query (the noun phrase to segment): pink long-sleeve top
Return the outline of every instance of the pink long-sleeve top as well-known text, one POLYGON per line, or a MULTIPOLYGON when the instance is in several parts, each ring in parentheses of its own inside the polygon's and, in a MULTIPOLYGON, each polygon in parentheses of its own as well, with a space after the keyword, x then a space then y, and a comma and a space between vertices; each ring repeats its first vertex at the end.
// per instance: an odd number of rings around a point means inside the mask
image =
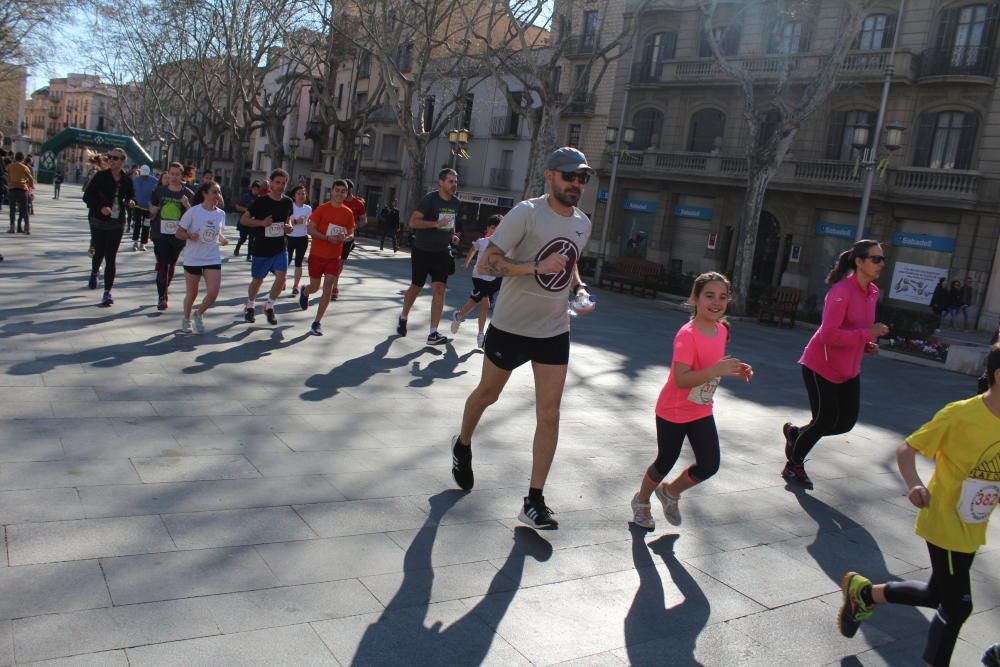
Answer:
POLYGON ((879 290, 873 283, 863 288, 853 273, 832 286, 825 298, 821 327, 814 333, 798 362, 833 383, 841 383, 859 375, 866 344, 874 340, 871 330, 875 320, 875 313, 879 290))

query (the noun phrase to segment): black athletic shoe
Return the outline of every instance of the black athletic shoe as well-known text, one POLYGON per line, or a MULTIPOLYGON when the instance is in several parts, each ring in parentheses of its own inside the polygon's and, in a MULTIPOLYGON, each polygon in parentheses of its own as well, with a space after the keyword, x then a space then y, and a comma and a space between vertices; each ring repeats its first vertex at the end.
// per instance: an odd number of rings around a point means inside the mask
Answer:
POLYGON ((405 337, 407 334, 407 320, 400 317, 398 321, 396 330, 398 335, 405 337))
POLYGON ((444 345, 449 342, 449 339, 437 332, 432 332, 434 333, 429 334, 426 342, 428 346, 429 345, 439 346, 440 345, 444 345))
POLYGON ((787 462, 792 460, 792 450, 799 433, 799 429, 790 422, 787 422, 783 424, 782 430, 785 440, 785 448, 784 450, 787 462))
POLYGON ((457 435, 453 440, 452 475, 459 487, 465 491, 471 491, 474 485, 474 475, 471 464, 471 447, 466 445, 460 445, 457 435))
POLYGON ((244 316, 245 322, 250 323, 255 323, 255 309, 251 307, 246 307, 244 311, 244 316))
POLYGON ((98 273, 91 273, 88 283, 89 289, 97 289, 98 285, 98 273))
POLYGON ((303 311, 308 309, 308 303, 309 297, 307 292, 303 289, 298 296, 298 300, 300 308, 303 311))
POLYGON ((273 307, 269 308, 265 306, 264 313, 266 317, 269 324, 273 325, 277 325, 278 321, 273 307))
POLYGON ((538 530, 553 530, 558 529, 558 523, 552 516, 552 510, 545 505, 544 498, 537 502, 532 502, 529 497, 524 497, 524 503, 518 519, 529 526, 538 530))
POLYGON ((782 471, 781 476, 788 482, 794 483, 806 489, 813 489, 814 485, 805 470, 803 464, 798 464, 788 461, 782 471))

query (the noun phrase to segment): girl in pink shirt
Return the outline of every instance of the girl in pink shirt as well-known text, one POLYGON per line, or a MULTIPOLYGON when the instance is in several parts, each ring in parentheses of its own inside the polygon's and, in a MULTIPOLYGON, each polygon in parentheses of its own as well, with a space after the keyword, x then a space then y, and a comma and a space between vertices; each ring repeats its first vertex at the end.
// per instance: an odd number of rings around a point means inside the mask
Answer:
POLYGON ((723 275, 715 272, 700 274, 695 280, 689 302, 693 309, 691 320, 680 328, 674 339, 672 364, 669 375, 656 403, 657 458, 645 473, 639 490, 631 502, 634 524, 650 529, 655 526, 650 509, 650 498, 654 493, 662 505, 666 520, 673 525, 680 525, 679 498, 682 492, 708 479, 718 471, 720 457, 719 439, 713 416, 713 394, 723 376, 740 376, 749 382, 753 374, 752 367, 724 354, 729 331, 724 316, 729 301, 730 283, 723 275), (662 483, 678 459, 685 436, 690 441, 697 462, 668 484, 662 483))
POLYGON ((814 486, 804 469, 804 459, 821 437, 846 433, 852 429, 857 420, 860 402, 860 367, 863 354, 877 355, 876 339, 887 334, 889 330, 886 325, 874 322, 879 289, 874 285, 886 263, 880 243, 872 240, 861 240, 840 254, 837 264, 827 277, 826 283, 833 285, 825 298, 821 325, 812 337, 799 361, 810 404, 813 419, 806 425, 798 428, 788 421, 784 425, 786 464, 781 473, 783 478, 810 490, 814 486))

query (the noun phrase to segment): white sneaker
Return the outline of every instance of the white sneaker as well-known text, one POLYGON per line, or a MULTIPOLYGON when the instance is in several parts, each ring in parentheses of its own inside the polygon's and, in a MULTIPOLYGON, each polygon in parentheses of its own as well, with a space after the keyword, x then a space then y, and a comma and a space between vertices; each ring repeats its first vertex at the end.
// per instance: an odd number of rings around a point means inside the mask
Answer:
POLYGON ((134 252, 139 250, 139 244, 138 242, 134 242, 132 245, 132 251, 134 252))
POLYGON ((651 513, 651 506, 648 502, 644 504, 639 502, 635 495, 630 502, 633 513, 633 518, 632 522, 641 527, 651 530, 655 528, 655 522, 651 513))
POLYGON ((139 249, 144 252, 147 251, 147 247, 146 244, 141 244, 139 249))
POLYGON ((654 489, 654 494, 661 503, 664 515, 668 522, 674 526, 680 526, 682 522, 682 518, 679 508, 679 499, 672 496, 667 492, 664 485, 659 485, 654 489))
POLYGON ((451 333, 455 334, 458 333, 460 327, 463 321, 463 319, 460 314, 460 311, 457 310, 452 313, 452 319, 450 327, 451 333))
POLYGON ((198 334, 205 334, 205 327, 202 315, 194 315, 192 320, 194 332, 198 334))
POLYGON ((180 329, 181 333, 192 333, 193 329, 192 328, 192 322, 190 319, 182 318, 180 329))
POLYGON ((477 347, 481 349, 484 347, 485 337, 485 333, 480 331, 477 335, 477 347))

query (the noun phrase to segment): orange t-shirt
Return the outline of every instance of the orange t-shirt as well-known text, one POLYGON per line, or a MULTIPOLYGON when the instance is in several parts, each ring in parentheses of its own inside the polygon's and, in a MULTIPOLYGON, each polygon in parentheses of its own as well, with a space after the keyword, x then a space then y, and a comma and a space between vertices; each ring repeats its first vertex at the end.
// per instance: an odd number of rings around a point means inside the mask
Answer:
MULTIPOLYGON (((353 233, 356 225, 354 215, 348 207, 341 205, 336 207, 330 202, 326 202, 317 207, 310 216, 310 220, 315 223, 316 230, 325 235, 330 226, 338 225, 346 229, 348 237, 353 233)), ((312 237, 310 255, 319 258, 337 258, 341 257, 343 241, 333 242, 312 237)))

